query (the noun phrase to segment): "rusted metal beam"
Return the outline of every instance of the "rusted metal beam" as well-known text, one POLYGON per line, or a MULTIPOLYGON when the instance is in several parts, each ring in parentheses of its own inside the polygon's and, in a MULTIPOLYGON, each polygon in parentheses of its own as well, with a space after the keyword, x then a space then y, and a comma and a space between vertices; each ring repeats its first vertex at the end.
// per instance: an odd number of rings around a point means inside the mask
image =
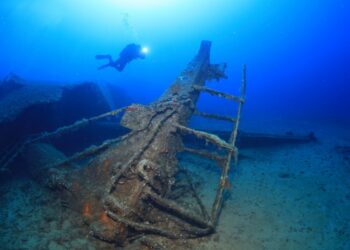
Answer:
POLYGON ((227 143, 223 140, 218 137, 218 136, 201 131, 193 129, 183 126, 179 124, 174 124, 175 127, 184 132, 195 136, 200 139, 206 140, 219 147, 224 148, 230 151, 235 151, 235 148, 231 145, 227 143))
POLYGON ((192 87, 196 90, 209 93, 209 94, 223 98, 237 102, 239 102, 243 103, 244 101, 245 100, 239 97, 235 96, 222 92, 211 89, 206 87, 195 85, 192 87))
POLYGON ((233 123, 237 121, 237 119, 227 116, 218 115, 214 114, 204 113, 206 112, 201 112, 196 110, 194 113, 194 115, 201 116, 207 118, 219 120, 231 122, 233 123))
POLYGON ((218 153, 214 153, 203 150, 198 150, 186 147, 185 149, 184 147, 184 152, 186 152, 198 155, 202 157, 204 157, 211 160, 217 161, 220 167, 224 162, 225 162, 226 158, 217 154, 218 153))

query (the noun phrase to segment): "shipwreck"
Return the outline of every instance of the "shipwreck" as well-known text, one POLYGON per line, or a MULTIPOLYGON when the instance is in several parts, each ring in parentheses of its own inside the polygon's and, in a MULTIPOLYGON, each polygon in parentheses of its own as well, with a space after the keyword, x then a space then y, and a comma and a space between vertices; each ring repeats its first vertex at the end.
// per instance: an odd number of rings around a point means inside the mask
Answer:
MULTIPOLYGON (((100 102, 98 106, 94 105, 95 110, 86 108, 83 114, 91 118, 80 119, 70 125, 56 126, 61 123, 52 124, 52 117, 56 119, 58 114, 69 112, 70 108, 65 103, 83 90, 90 101, 102 97, 102 92, 91 83, 71 87, 55 86, 53 95, 52 88, 44 85, 30 87, 17 77, 8 78, 0 87, 0 97, 6 93, 30 97, 29 101, 16 104, 11 116, 0 117, 0 135, 3 139, 0 144, 0 176, 11 171, 17 161, 20 166, 24 165, 31 176, 44 186, 50 188, 61 201, 63 207, 70 207, 67 211, 78 215, 82 220, 81 226, 88 229, 91 236, 106 243, 133 249, 183 249, 189 239, 197 240, 215 233, 224 201, 224 195, 229 186, 228 178, 231 166, 238 161, 238 146, 292 143, 303 143, 317 140, 312 133, 306 136, 298 136, 291 133, 284 135, 258 134, 238 132, 242 108, 245 101, 246 79, 246 66, 242 67, 242 78, 239 97, 205 87, 207 81, 225 78, 226 64, 210 64, 211 41, 203 41, 197 54, 161 97, 149 105, 134 104, 110 111, 108 103, 100 102), (205 206, 187 169, 179 166, 177 156, 181 152, 194 154, 216 162, 221 174, 217 182, 216 195, 210 210, 205 206), (68 133, 75 134, 97 122, 109 120, 103 123, 104 129, 114 129, 119 125, 114 137, 109 137, 100 144, 89 146, 72 154, 68 157, 54 146, 50 140, 60 137, 68 133), (207 113, 197 108, 197 102, 202 92, 231 101, 237 107, 235 117, 207 113), (191 116, 199 116, 209 119, 224 121, 231 124, 232 131, 201 131, 188 127, 191 116), (54 126, 59 127, 51 132, 42 132, 35 136, 29 134, 38 132, 36 127, 27 126, 20 134, 14 132, 29 118, 44 112, 49 115, 37 122, 45 125, 47 130, 54 126), (50 88, 48 97, 42 98, 45 88, 50 88), (187 194, 186 203, 178 200, 187 194), (184 175, 181 181, 176 177, 180 174, 184 175)), ((7 95, 2 102, 9 103, 12 99, 7 95)), ((71 120, 78 120, 73 115, 71 120)), ((81 106, 87 107, 82 101, 81 106)))
MULTIPOLYGON (((55 191, 60 198, 82 217, 85 225, 89 227, 91 235, 101 240, 121 246, 135 241, 147 248, 162 247, 163 242, 203 237, 214 233, 223 203, 223 195, 228 185, 228 176, 232 162, 237 162, 238 156, 236 141, 242 106, 245 100, 246 76, 246 68, 243 66, 240 96, 235 96, 204 87, 207 80, 226 78, 225 73, 226 64, 210 64, 211 41, 203 41, 198 53, 160 98, 147 106, 135 104, 75 122, 71 125, 61 127, 50 133, 46 132, 28 139, 2 157, 1 168, 4 172, 16 158, 25 156, 29 147, 32 152, 41 147, 41 143, 49 138, 60 136, 70 131, 75 131, 96 121, 110 117, 121 116, 121 125, 128 129, 128 132, 116 138, 109 139, 97 146, 91 146, 67 158, 62 156, 55 160, 49 158, 28 164, 31 173, 39 182, 55 191), (176 154, 183 151, 199 155, 216 161, 221 169, 221 176, 218 182, 216 197, 210 212, 207 210, 193 187, 193 210, 181 206, 170 196, 176 184, 175 174, 186 169, 179 169, 176 154), (201 112, 196 107, 197 100, 202 92, 230 100, 238 105, 236 118, 201 112), (188 128, 188 121, 194 115, 225 121, 232 123, 232 130, 227 141, 213 134, 188 128), (183 141, 183 135, 191 135, 220 149, 219 153, 185 147, 183 141)), ((192 188, 190 175, 186 180, 192 188)), ((46 150, 56 150, 47 146, 46 150)))

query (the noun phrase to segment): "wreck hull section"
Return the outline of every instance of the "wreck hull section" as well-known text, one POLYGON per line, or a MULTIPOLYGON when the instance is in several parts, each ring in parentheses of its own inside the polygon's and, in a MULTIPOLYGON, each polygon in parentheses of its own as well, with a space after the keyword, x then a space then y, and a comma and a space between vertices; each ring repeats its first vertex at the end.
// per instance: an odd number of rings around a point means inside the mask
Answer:
MULTIPOLYGON (((144 222, 152 219, 154 212, 147 198, 148 192, 153 192, 165 198, 171 187, 174 183, 177 170, 176 154, 183 149, 181 136, 177 133, 174 124, 186 125, 194 110, 200 93, 191 86, 195 85, 200 86, 204 85, 207 78, 210 66, 210 42, 203 42, 197 55, 169 88, 159 99, 148 106, 132 105, 126 109, 121 124, 132 131, 123 137, 119 143, 99 156, 85 168, 74 173, 69 172, 62 179, 69 192, 65 192, 66 197, 77 211, 81 213, 85 221, 90 227, 93 235, 103 240, 123 245, 127 239, 137 232, 131 230, 125 222, 121 222, 106 215, 107 212, 134 222, 144 222)), ((166 222, 152 220, 153 225, 160 225, 166 222)))

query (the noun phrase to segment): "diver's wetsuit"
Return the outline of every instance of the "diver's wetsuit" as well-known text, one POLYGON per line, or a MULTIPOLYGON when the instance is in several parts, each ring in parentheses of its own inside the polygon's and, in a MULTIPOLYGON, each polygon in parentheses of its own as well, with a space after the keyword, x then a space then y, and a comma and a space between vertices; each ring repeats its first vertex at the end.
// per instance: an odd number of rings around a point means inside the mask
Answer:
POLYGON ((98 68, 99 70, 108 67, 113 67, 117 70, 121 72, 127 64, 133 60, 138 58, 142 59, 146 58, 144 53, 142 53, 142 48, 140 45, 134 44, 129 44, 122 50, 119 56, 119 60, 113 61, 111 56, 109 55, 96 55, 96 59, 108 59, 109 63, 98 68))

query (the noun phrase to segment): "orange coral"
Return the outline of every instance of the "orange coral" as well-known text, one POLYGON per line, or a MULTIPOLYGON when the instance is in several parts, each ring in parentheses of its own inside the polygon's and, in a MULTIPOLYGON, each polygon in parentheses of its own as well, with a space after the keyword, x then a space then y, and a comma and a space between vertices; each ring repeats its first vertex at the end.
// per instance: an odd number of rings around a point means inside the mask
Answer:
POLYGON ((106 228, 110 229, 114 228, 115 224, 114 223, 108 216, 106 213, 107 212, 102 212, 102 214, 100 216, 99 220, 101 224, 103 224, 106 228))
POLYGON ((82 212, 84 217, 90 218, 92 215, 92 204, 90 202, 86 202, 83 207, 83 212, 82 212))
POLYGON ((108 224, 110 221, 106 213, 104 211, 100 216, 100 222, 104 224, 108 224))

